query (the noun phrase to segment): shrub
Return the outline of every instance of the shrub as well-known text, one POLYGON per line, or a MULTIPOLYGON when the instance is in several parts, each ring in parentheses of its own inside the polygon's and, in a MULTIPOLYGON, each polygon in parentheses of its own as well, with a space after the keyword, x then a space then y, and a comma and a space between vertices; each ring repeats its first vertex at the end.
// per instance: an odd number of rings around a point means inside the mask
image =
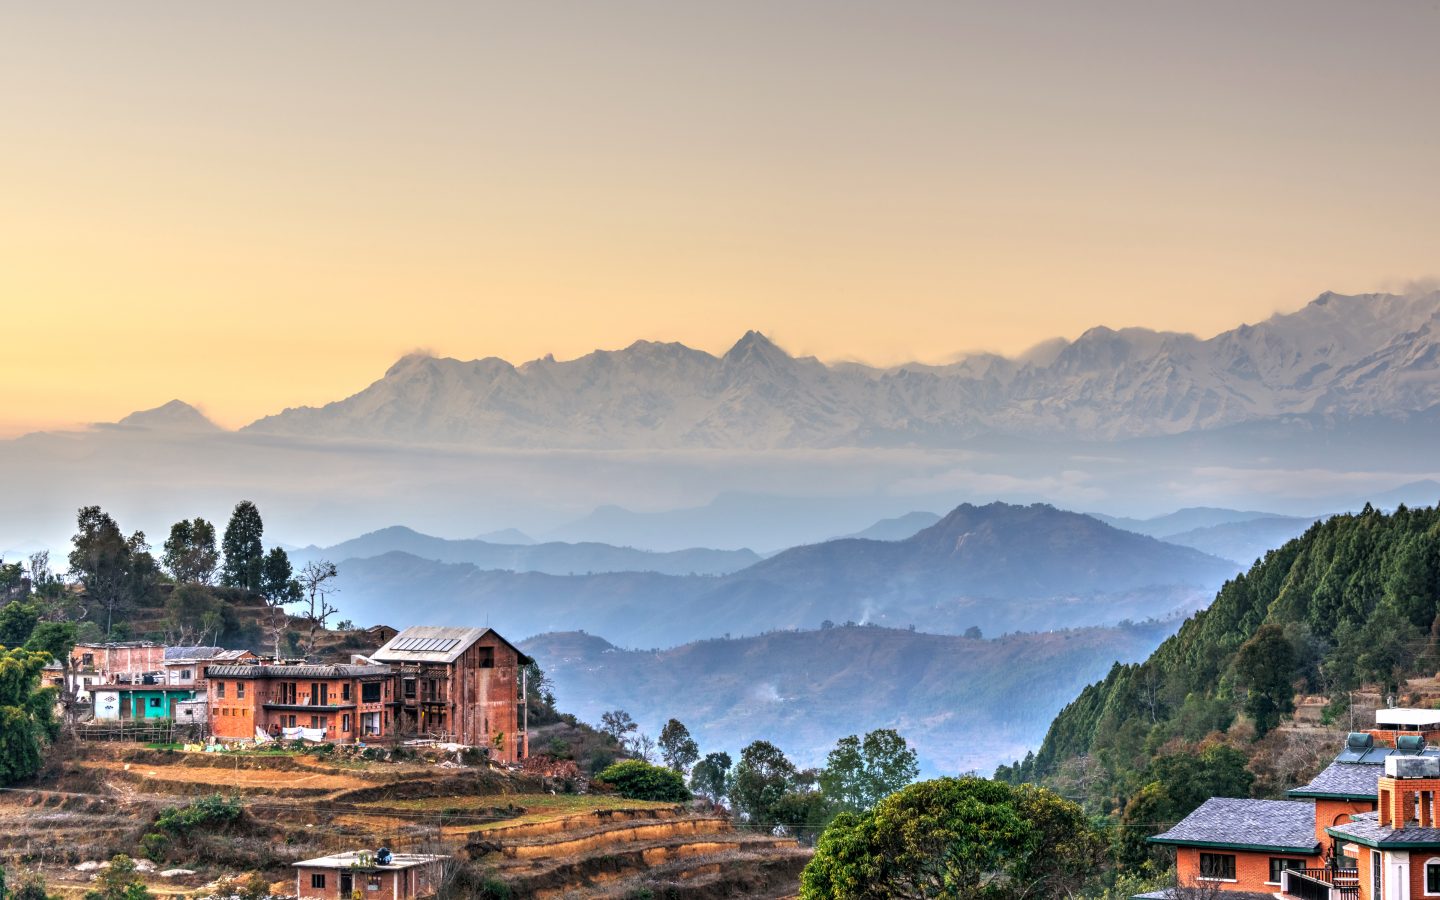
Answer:
POLYGON ((145 857, 157 863, 165 861, 171 841, 165 834, 151 832, 144 835, 140 842, 140 850, 145 857))
POLYGON ((238 799, 226 799, 217 793, 196 800, 184 807, 170 807, 161 811, 154 825, 161 832, 178 837, 186 835, 197 828, 218 829, 233 823, 242 815, 242 807, 238 799))
POLYGON ((641 760, 626 760, 609 766, 597 776, 599 780, 613 786, 620 795, 627 798, 671 802, 684 802, 692 799, 681 775, 667 768, 652 765, 641 760))

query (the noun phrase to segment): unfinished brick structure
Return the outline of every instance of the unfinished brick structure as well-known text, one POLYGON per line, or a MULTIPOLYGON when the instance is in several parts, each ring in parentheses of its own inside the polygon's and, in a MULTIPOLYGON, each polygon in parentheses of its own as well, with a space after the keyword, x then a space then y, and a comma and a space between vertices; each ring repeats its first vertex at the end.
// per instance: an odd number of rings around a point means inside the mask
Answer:
POLYGON ((397 734, 427 737, 490 748, 493 759, 514 763, 527 755, 524 666, 532 661, 492 629, 424 626, 415 626, 402 631, 369 658, 395 668, 399 687, 394 704, 397 734))
POLYGON ((283 737, 285 728, 301 728, 324 731, 324 741, 345 743, 387 736, 393 732, 390 704, 394 701, 393 673, 387 665, 264 665, 244 664, 208 666, 206 675, 211 733, 221 739, 254 740, 257 727, 271 737, 283 737))

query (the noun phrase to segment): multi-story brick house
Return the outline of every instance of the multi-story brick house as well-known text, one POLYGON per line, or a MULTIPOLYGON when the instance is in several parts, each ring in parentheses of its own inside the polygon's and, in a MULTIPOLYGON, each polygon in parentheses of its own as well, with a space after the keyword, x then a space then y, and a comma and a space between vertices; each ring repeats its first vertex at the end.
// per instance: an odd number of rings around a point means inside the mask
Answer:
POLYGON ((241 664, 207 666, 206 676, 211 734, 222 739, 253 740, 259 732, 273 738, 285 737, 288 729, 304 729, 306 738, 342 743, 388 736, 393 733, 391 705, 394 701, 394 674, 390 666, 376 665, 241 664))
MULTIPOLYGON (((1212 798, 1184 820, 1151 841, 1176 848, 1177 878, 1182 887, 1204 886, 1242 897, 1278 897, 1299 900, 1408 900, 1440 896, 1440 812, 1434 801, 1440 790, 1440 750, 1426 747, 1425 734, 1436 721, 1429 710, 1380 710, 1374 730, 1350 734, 1339 756, 1307 784, 1288 791, 1289 801, 1212 798)), ((1174 891, 1161 891, 1137 897, 1152 900, 1175 897, 1174 891)))
POLYGON ((395 667, 398 686, 395 700, 396 728, 398 735, 427 736, 473 746, 489 747, 494 759, 513 762, 528 755, 524 667, 532 660, 491 629, 419 626, 404 629, 368 658, 395 667))

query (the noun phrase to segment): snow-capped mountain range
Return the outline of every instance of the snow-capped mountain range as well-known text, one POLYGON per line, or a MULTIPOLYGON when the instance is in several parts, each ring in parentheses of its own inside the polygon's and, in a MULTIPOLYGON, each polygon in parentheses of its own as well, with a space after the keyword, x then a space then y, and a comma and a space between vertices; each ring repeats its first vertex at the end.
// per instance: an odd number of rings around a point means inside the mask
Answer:
POLYGON ((1409 414, 1440 404, 1440 291, 1412 296, 1323 294, 1301 309, 1204 339, 1182 333, 1096 327, 1072 341, 1052 341, 1017 359, 979 354, 945 366, 910 364, 885 369, 792 356, 753 330, 720 357, 675 343, 638 342, 620 351, 597 351, 569 362, 547 357, 516 366, 496 358, 468 361, 415 355, 403 358, 373 384, 351 397, 317 408, 295 408, 255 421, 246 430, 267 434, 503 447, 594 448, 771 448, 873 446, 943 447, 986 433, 1077 439, 1110 440, 1181 433, 1295 415, 1356 416, 1409 414))

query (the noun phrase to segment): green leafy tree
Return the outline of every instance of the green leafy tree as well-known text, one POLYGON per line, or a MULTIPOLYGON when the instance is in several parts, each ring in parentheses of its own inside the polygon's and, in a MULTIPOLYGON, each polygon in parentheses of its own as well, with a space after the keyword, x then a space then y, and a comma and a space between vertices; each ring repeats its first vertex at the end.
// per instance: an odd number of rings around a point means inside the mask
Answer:
POLYGON ((57 660, 67 667, 71 652, 77 641, 77 627, 74 623, 51 622, 41 622, 36 625, 25 645, 25 649, 35 652, 46 654, 47 658, 57 660))
POLYGON ((722 752, 712 752, 696 763, 691 772, 690 786, 694 792, 703 796, 713 804, 718 803, 729 795, 731 785, 730 772, 732 761, 728 753, 722 752))
POLYGON ((88 604, 98 604, 105 612, 105 635, 110 637, 114 628, 115 613, 147 598, 154 588, 159 570, 146 542, 144 532, 137 531, 127 538, 112 518, 97 506, 80 508, 77 517, 77 532, 72 538, 73 548, 69 556, 71 574, 84 588, 88 604))
POLYGON ((596 778, 601 781, 614 787, 620 795, 627 798, 668 802, 685 802, 691 800, 691 794, 680 775, 665 767, 652 765, 642 760, 625 760, 616 763, 603 770, 596 778))
POLYGON ((219 556, 216 544, 216 532, 213 524, 197 516, 194 520, 183 520, 172 525, 169 536, 163 544, 161 561, 164 567, 177 582, 207 584, 213 579, 219 563, 219 556))
POLYGON ((166 602, 166 637, 169 642, 180 645, 200 644, 212 636, 216 641, 223 629, 227 604, 205 585, 191 582, 179 585, 170 594, 166 602))
POLYGON ((269 608, 266 626, 267 633, 273 645, 273 653, 277 659, 281 654, 281 645, 289 626, 289 616, 285 608, 289 604, 298 603, 303 597, 302 584, 294 577, 292 564, 285 550, 277 545, 264 557, 261 569, 260 592, 264 597, 269 608))
POLYGON ((826 830, 802 876, 801 900, 889 900, 893 898, 943 898, 957 900, 1010 900, 1072 896, 1098 871, 1104 855, 1104 843, 1078 806, 1045 789, 974 778, 945 778, 912 785, 884 799, 868 814, 841 813, 826 830))
POLYGON ((1211 797, 1248 797, 1255 777, 1247 768, 1248 758, 1238 748, 1215 742, 1197 751, 1187 749, 1161 755, 1154 760, 1142 776, 1144 784, 1131 797, 1124 808, 1118 833, 1117 855, 1120 863, 1132 871, 1149 864, 1163 868, 1165 862, 1163 850, 1147 843, 1147 838, 1165 829, 1160 823, 1179 822, 1211 797))
POLYGON ((257 507, 253 502, 246 500, 237 504, 227 525, 222 540, 224 559, 221 577, 222 585, 256 591, 260 589, 264 557, 263 536, 263 522, 257 507))
POLYGON ((51 659, 47 654, 23 649, 0 650, 0 786, 32 777, 42 767, 44 746, 56 736, 57 726, 54 717, 55 696, 53 689, 40 688, 43 668, 51 659))
POLYGON ((263 559, 259 591, 273 606, 299 602, 303 597, 301 585, 294 577, 292 564, 285 549, 277 546, 272 548, 263 559))
POLYGON ((781 799, 798 786, 799 773, 793 763, 774 745, 766 741, 757 740, 744 748, 735 768, 730 788, 730 797, 735 810, 751 826, 768 831, 783 822, 780 807, 781 799))
POLYGON ((826 765, 819 775, 820 787, 826 797, 840 809, 855 812, 868 810, 882 799, 914 781, 919 772, 917 754, 896 731, 889 729, 870 731, 862 739, 853 735, 841 739, 829 754, 826 765))
POLYGON ((39 620, 39 610, 37 606, 16 600, 0 607, 0 647, 17 647, 23 645, 29 638, 39 620))
POLYGON ((673 770, 682 774, 688 772, 699 757, 698 745, 684 724, 672 717, 662 729, 658 742, 661 756, 667 766, 673 770))
POLYGON ((1296 666, 1296 659, 1293 647, 1279 624, 1272 623, 1261 626, 1252 637, 1241 646, 1235 661, 1234 668, 1238 680, 1248 688, 1244 707, 1255 723, 1257 736, 1263 736, 1279 724, 1282 716, 1293 713, 1294 678, 1296 666))
POLYGON ((107 866, 100 871, 95 878, 96 888, 84 894, 84 900, 151 900, 152 896, 138 876, 136 865, 132 858, 124 854, 118 854, 112 858, 107 866))

